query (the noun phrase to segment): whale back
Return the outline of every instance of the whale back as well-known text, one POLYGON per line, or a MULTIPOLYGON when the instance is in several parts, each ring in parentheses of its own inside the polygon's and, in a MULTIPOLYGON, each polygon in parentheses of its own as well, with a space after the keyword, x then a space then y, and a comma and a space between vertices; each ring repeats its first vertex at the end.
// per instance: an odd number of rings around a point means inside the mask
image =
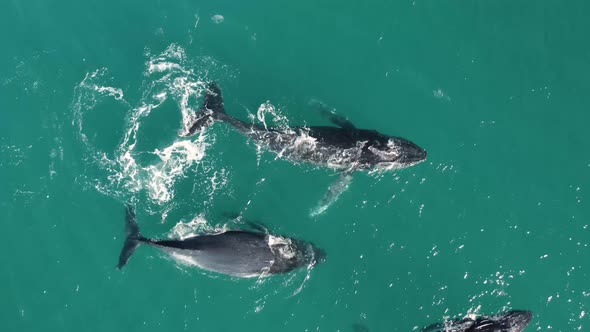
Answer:
POLYGON ((153 241, 152 244, 161 248, 169 253, 178 260, 184 263, 212 271, 240 277, 255 277, 267 273, 282 273, 294 269, 298 264, 289 264, 270 247, 268 235, 262 233, 243 231, 229 231, 220 234, 196 236, 182 240, 169 240, 153 241), (278 270, 274 265, 281 266, 278 270))

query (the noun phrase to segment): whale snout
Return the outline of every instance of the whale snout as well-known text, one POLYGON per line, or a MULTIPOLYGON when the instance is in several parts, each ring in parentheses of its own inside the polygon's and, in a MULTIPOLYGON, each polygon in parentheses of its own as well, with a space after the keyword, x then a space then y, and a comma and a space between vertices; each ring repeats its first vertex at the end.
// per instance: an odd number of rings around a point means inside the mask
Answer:
POLYGON ((511 327, 515 332, 519 332, 523 330, 528 325, 532 318, 534 314, 530 311, 522 310, 514 310, 506 313, 502 318, 505 324, 506 325, 511 327))
POLYGON ((407 140, 402 140, 400 145, 401 155, 401 162, 409 164, 415 164, 426 160, 427 156, 427 151, 414 143, 407 140))
POLYGON ((422 161, 426 160, 427 156, 427 151, 419 147, 416 147, 418 148, 414 150, 412 154, 412 159, 415 161, 422 161))

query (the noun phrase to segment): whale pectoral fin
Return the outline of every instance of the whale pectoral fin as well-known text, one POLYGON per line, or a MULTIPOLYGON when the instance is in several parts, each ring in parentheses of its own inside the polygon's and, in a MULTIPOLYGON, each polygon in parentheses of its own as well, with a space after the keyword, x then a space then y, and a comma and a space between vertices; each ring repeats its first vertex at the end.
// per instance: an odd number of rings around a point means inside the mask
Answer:
POLYGON ((225 212, 224 211, 223 216, 236 222, 241 223, 251 228, 251 229, 262 233, 269 234, 268 227, 262 223, 258 221, 248 220, 244 219, 243 215, 241 213, 231 212, 225 212))
POLYGON ((331 122, 337 126, 346 129, 355 129, 354 124, 344 117, 340 115, 336 114, 334 109, 329 107, 321 101, 315 100, 311 100, 310 104, 315 106, 318 110, 321 115, 325 117, 331 122))
POLYGON ((342 128, 347 129, 356 129, 356 128, 353 123, 344 117, 335 113, 333 112, 335 111, 322 111, 322 114, 328 118, 332 123, 342 128))
POLYGON ((471 327, 474 325, 475 321, 469 318, 466 318, 462 320, 451 320, 443 322, 436 323, 428 326, 423 329, 422 332, 436 332, 459 331, 471 331, 471 327))
POLYGON ((323 197, 318 204, 316 208, 311 211, 310 215, 313 217, 321 214, 330 207, 349 186, 352 180, 352 172, 348 171, 344 171, 346 172, 341 172, 337 180, 330 185, 327 191, 323 197))
POLYGON ((233 212, 223 212, 222 214, 225 218, 229 219, 240 220, 242 219, 242 217, 241 213, 233 212))

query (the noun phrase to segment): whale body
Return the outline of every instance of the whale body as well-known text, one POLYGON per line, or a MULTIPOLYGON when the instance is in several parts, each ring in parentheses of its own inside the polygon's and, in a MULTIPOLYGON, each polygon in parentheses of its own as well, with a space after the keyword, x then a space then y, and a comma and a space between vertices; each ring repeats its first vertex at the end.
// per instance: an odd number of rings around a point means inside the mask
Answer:
POLYGON ((204 129, 216 121, 222 121, 229 124, 245 136, 253 140, 258 144, 268 148, 279 156, 289 160, 307 162, 322 166, 349 172, 357 170, 392 170, 411 166, 426 160, 427 152, 416 144, 404 138, 386 135, 374 130, 356 128, 350 121, 324 108, 320 110, 335 126, 319 126, 279 128, 268 127, 253 123, 249 123, 228 115, 225 111, 221 91, 217 84, 213 82, 208 85, 202 108, 196 114, 196 119, 183 136, 189 136, 204 129))
POLYGON ((423 332, 520 332, 524 330, 529 323, 533 316, 532 312, 523 310, 512 310, 493 316, 486 316, 470 317, 459 320, 452 320, 441 323, 433 324, 423 329, 423 332))
POLYGON ((245 278, 265 276, 290 272, 299 267, 313 265, 325 258, 325 253, 311 244, 303 241, 269 234, 264 232, 244 230, 231 230, 216 234, 199 235, 180 240, 160 239, 151 239, 143 237, 139 231, 134 209, 128 205, 126 212, 126 230, 127 236, 119 258, 118 269, 123 268, 137 247, 141 244, 147 244, 158 248, 166 252, 180 262, 207 270, 232 276, 245 278))

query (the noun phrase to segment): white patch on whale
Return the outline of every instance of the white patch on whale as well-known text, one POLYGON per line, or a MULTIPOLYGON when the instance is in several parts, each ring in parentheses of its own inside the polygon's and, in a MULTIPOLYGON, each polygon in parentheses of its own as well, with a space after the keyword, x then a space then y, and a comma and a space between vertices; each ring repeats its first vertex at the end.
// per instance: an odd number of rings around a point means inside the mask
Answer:
POLYGON ((296 248, 293 247, 292 240, 287 238, 282 237, 273 235, 268 235, 268 242, 269 246, 274 253, 280 254, 283 258, 287 259, 291 259, 295 257, 296 253, 296 248))

